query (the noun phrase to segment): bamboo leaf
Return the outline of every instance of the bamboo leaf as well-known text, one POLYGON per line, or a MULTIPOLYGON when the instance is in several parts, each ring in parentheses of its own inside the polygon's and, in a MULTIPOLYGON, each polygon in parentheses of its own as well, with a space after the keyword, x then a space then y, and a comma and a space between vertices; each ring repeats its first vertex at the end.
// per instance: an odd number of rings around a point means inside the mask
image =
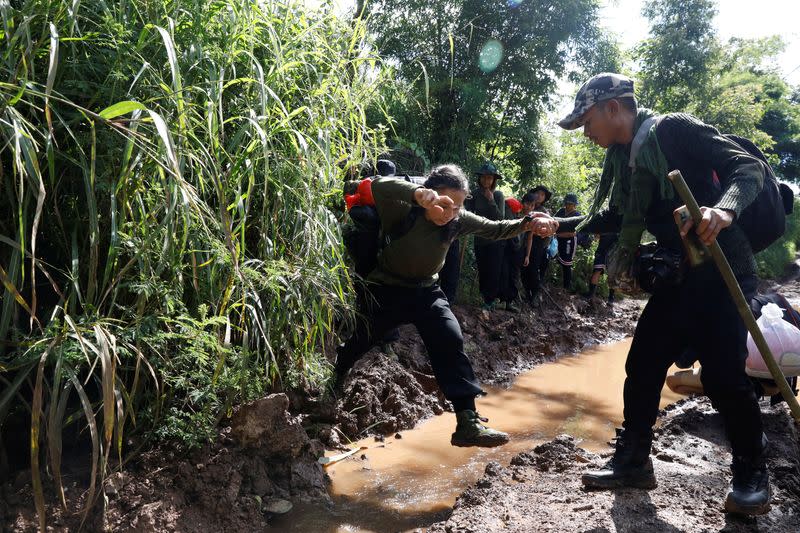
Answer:
POLYGON ((115 396, 114 392, 115 374, 115 357, 112 353, 113 349, 113 337, 109 336, 97 323, 94 327, 95 336, 100 353, 101 366, 102 378, 101 376, 102 390, 102 394, 104 441, 106 449, 110 446, 114 428, 115 408, 115 396))
POLYGON ((108 120, 110 120, 137 110, 143 111, 147 109, 142 103, 134 101, 122 101, 107 107, 98 113, 101 118, 108 120))
POLYGON ((28 304, 18 290, 5 270, 0 265, 0 279, 8 292, 12 295, 15 301, 28 313, 33 317, 33 312, 28 304))

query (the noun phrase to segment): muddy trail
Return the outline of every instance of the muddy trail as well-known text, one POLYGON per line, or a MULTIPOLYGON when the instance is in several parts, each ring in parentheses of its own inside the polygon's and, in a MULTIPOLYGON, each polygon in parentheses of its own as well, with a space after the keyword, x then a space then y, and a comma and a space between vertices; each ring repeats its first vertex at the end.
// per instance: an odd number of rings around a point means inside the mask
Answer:
MULTIPOLYGON (((364 356, 349 374, 339 398, 319 390, 287 391, 238 407, 232 417, 223 421, 215 441, 187 456, 177 453, 174 447, 165 444, 147 451, 105 480, 104 495, 86 519, 84 530, 145 531, 240 531, 264 529, 287 502, 330 502, 325 472, 316 460, 321 454, 346 450, 345 444, 367 436, 382 438, 413 427, 419 422, 451 409, 437 389, 422 343, 413 327, 406 326, 389 356, 376 348, 364 356)), ((617 340, 631 334, 643 302, 629 299, 610 307, 599 300, 592 302, 553 288, 541 307, 526 307, 520 315, 498 310, 490 314, 470 306, 454 306, 464 333, 466 350, 482 383, 502 388, 522 371, 589 346, 617 340)), ((88 483, 88 450, 77 450, 64 460, 64 483, 68 512, 60 505, 50 476, 43 476, 48 507, 48 525, 55 531, 77 531, 84 517, 74 511, 84 508, 88 483)), ((30 469, 17 469, 0 486, 0 521, 8 531, 36 531, 37 517, 33 504, 30 469)))
MULTIPOLYGON (((566 423, 535 433, 511 430, 517 445, 495 455, 472 449, 461 458, 448 443, 453 414, 436 417, 450 408, 437 390, 423 347, 413 328, 407 326, 389 354, 374 349, 357 363, 338 398, 312 390, 279 393, 237 408, 230 419, 223 420, 216 441, 186 457, 166 445, 150 450, 109 477, 104 483, 105 493, 83 527, 89 531, 398 531, 407 530, 456 531, 715 531, 727 526, 729 531, 798 531, 799 516, 798 435, 784 409, 767 407, 768 434, 779 451, 769 459, 777 495, 771 515, 751 522, 727 524, 720 510, 726 484, 729 459, 715 415, 703 400, 690 400, 668 410, 656 444, 659 489, 642 494, 584 493, 579 490, 579 472, 603 459, 620 407, 606 407, 597 427, 590 432, 570 413, 542 414, 554 418, 567 417, 566 423), (342 472, 351 471, 381 477, 374 451, 354 455, 325 472, 316 459, 324 453, 331 455, 347 450, 358 438, 374 447, 398 450, 417 441, 435 453, 464 463, 463 475, 449 484, 449 492, 429 496, 412 481, 439 475, 413 454, 397 460, 411 475, 411 486, 358 493, 342 494, 342 472), (357 512, 364 518, 368 509, 385 517, 377 522, 363 521, 364 528, 342 527, 336 512, 357 512), (410 520, 400 521, 383 504, 391 499, 410 520), (580 441, 566 436, 550 440, 560 431, 580 436, 580 441), (440 435, 428 433, 438 424, 440 435)), ((489 314, 471 307, 454 307, 465 335, 466 350, 491 396, 479 400, 479 408, 501 410, 520 401, 509 386, 521 373, 591 346, 616 341, 631 335, 644 301, 626 300, 611 308, 553 288, 541 308, 527 309, 518 315, 499 310, 489 314)), ((8 531, 35 531, 37 522, 31 493, 29 470, 20 470, 0 486, 0 521, 8 531)), ((45 475, 49 525, 53 531, 78 531, 82 516, 61 510, 52 484, 45 475)), ((84 501, 87 474, 78 455, 64 478, 69 509, 78 509, 84 501)), ((800 284, 792 283, 782 289, 794 305, 800 304, 800 284)), ((561 397, 563 407, 575 401, 561 397)))
POLYGON ((653 448, 653 460, 659 487, 650 491, 627 489, 611 491, 583 491, 579 477, 585 470, 601 466, 611 454, 610 450, 600 454, 589 452, 578 446, 572 436, 564 435, 513 457, 509 464, 488 463, 482 478, 460 495, 449 518, 432 526, 428 531, 440 533, 459 533, 497 531, 520 532, 556 531, 661 533, 666 532, 768 532, 795 533, 800 530, 800 455, 798 451, 798 432, 785 407, 762 405, 765 432, 770 440, 768 459, 773 495, 771 510, 768 514, 755 518, 741 518, 725 514, 722 509, 730 473, 730 459, 720 419, 706 398, 684 400, 671 406, 661 418, 653 448))

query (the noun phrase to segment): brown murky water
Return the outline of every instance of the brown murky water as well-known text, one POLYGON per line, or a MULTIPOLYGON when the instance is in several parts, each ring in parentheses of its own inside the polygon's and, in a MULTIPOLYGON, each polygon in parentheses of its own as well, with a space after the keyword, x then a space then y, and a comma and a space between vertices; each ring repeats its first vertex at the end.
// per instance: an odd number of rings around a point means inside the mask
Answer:
MULTIPOLYGON (((299 532, 359 533, 415 530, 445 518, 457 495, 481 477, 486 464, 492 460, 507 465, 511 457, 561 433, 568 433, 582 440, 581 446, 594 451, 608 448, 607 442, 622 419, 622 391, 624 379, 624 361, 631 342, 627 340, 594 348, 576 356, 563 358, 520 375, 509 389, 487 388, 489 395, 477 401, 480 414, 489 418, 491 426, 511 434, 512 440, 508 445, 491 449, 453 447, 448 443, 456 421, 451 412, 425 421, 412 430, 402 432, 400 440, 390 436, 383 444, 370 437, 355 444, 370 448, 326 468, 332 480, 331 492, 334 502, 332 509, 300 505, 274 523, 275 530, 299 532)), ((676 401, 680 397, 665 388, 662 394, 662 406, 676 401)))

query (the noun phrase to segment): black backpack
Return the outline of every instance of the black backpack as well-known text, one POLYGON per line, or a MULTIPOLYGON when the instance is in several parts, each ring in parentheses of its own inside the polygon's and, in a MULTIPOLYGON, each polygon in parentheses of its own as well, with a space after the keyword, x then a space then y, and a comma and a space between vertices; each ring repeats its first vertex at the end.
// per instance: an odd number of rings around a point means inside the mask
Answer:
POLYGON ((783 295, 776 293, 768 293, 764 294, 757 294, 750 302, 750 307, 753 314, 756 319, 760 318, 762 307, 770 303, 774 303, 783 310, 783 319, 800 330, 800 314, 783 295))
MULTIPOLYGON (((763 152, 749 139, 733 134, 725 134, 724 136, 761 161, 765 169, 765 179, 761 190, 753 202, 744 209, 737 220, 737 225, 741 227, 751 245, 753 252, 757 253, 767 248, 784 234, 786 227, 786 215, 793 213, 794 199, 794 193, 789 186, 778 181, 763 152)), ((664 116, 654 116, 644 122, 636 133, 632 142, 629 166, 635 169, 635 159, 651 127, 658 124, 664 116)), ((722 191, 716 190, 717 195, 722 191)))
MULTIPOLYGON (((349 220, 342 226, 342 236, 345 247, 352 260, 355 273, 362 277, 366 277, 377 265, 377 259, 381 249, 392 240, 400 238, 411 230, 422 209, 417 207, 412 208, 406 218, 394 228, 387 232, 383 230, 377 210, 374 205, 355 205, 349 211, 349 220)), ((424 184, 425 178, 420 176, 401 175, 396 178, 420 185, 424 184)))
POLYGON ((784 235, 786 227, 786 215, 793 213, 794 193, 788 185, 779 182, 762 151, 750 140, 736 135, 726 134, 725 136, 736 143, 746 151, 760 160, 765 167, 765 179, 761 190, 754 201, 742 211, 737 222, 748 238, 754 252, 760 252, 784 235))
POLYGON ((398 239, 410 231, 423 209, 418 207, 413 207, 405 219, 389 232, 384 232, 376 208, 372 206, 353 206, 349 212, 349 222, 345 223, 342 229, 342 237, 347 251, 353 261, 355 273, 364 278, 377 267, 377 259, 380 252, 391 240, 398 239))

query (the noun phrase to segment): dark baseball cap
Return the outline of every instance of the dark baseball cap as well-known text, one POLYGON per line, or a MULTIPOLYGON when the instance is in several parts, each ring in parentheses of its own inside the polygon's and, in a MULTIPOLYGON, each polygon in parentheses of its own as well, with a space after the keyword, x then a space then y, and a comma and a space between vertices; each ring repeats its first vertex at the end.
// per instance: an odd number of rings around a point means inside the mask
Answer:
POLYGON ((615 73, 601 73, 591 78, 583 84, 576 94, 574 107, 571 113, 557 123, 563 129, 571 130, 579 127, 578 120, 597 102, 618 98, 634 96, 634 81, 626 76, 615 73))

